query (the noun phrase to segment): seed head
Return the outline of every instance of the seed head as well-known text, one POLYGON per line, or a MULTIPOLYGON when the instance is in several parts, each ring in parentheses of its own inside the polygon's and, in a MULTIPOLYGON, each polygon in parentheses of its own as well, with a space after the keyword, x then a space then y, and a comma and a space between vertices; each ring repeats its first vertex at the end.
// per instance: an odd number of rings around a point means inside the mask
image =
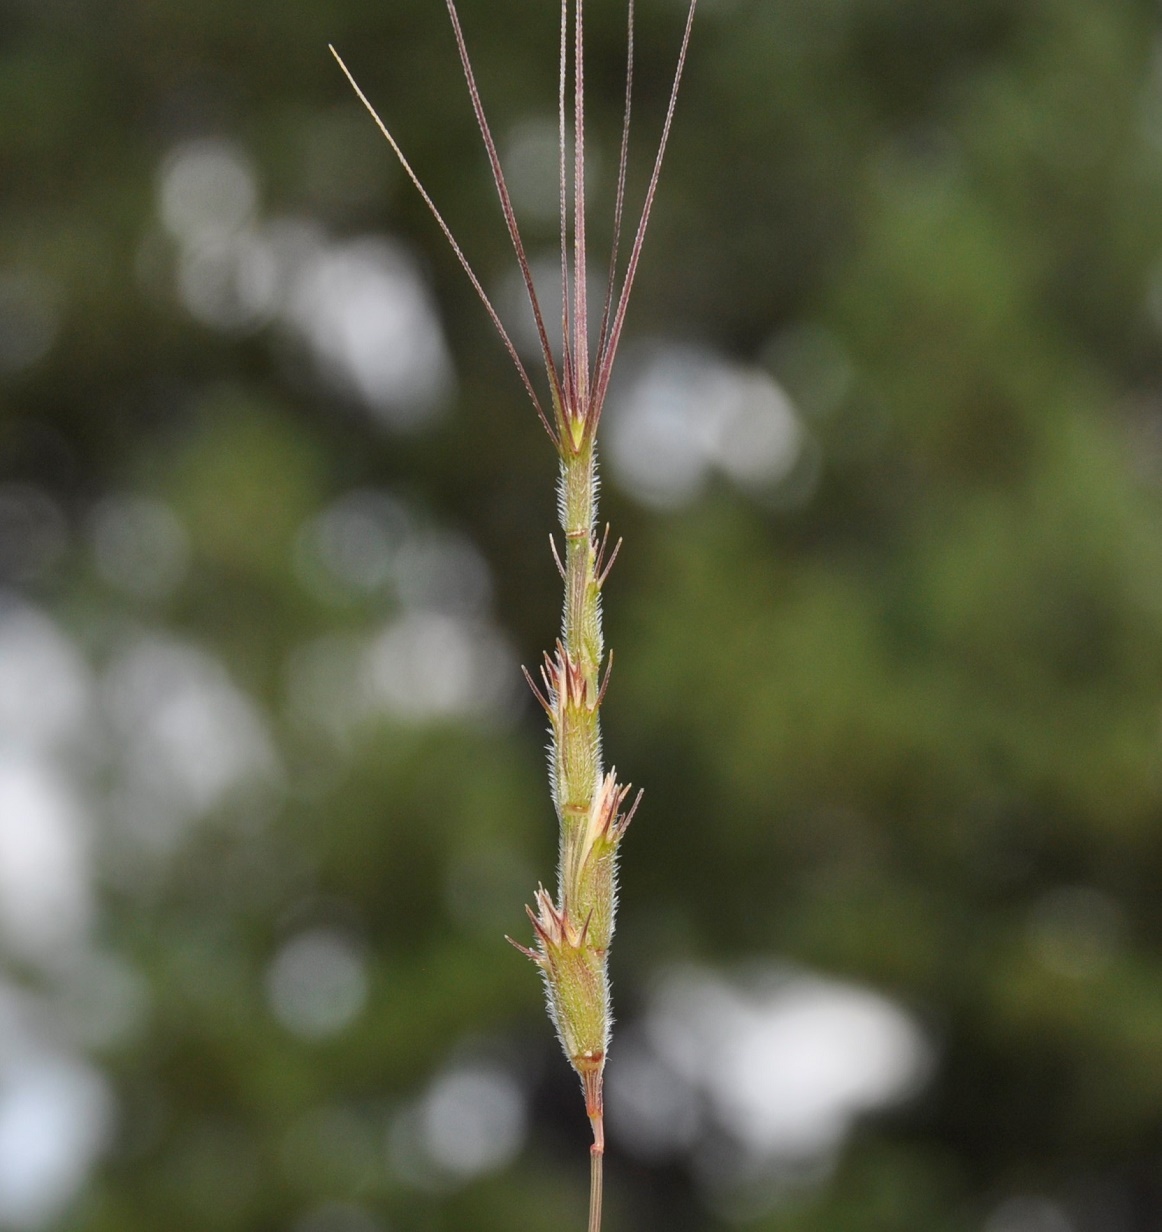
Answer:
POLYGON ((643 206, 624 270, 618 261, 625 197, 633 74, 634 0, 628 0, 628 66, 608 280, 599 329, 591 359, 587 304, 583 0, 574 0, 571 40, 569 0, 561 0, 559 83, 558 95, 562 349, 559 361, 554 357, 500 159, 485 114, 454 0, 446 0, 459 55, 507 228, 533 314, 549 389, 547 411, 503 324, 458 243, 397 144, 335 52, 335 57, 432 213, 488 313, 560 458, 559 509, 565 537, 565 560, 552 548, 566 590, 562 634, 539 668, 540 682, 521 669, 550 722, 550 779, 561 829, 558 902, 540 885, 527 912, 534 931, 534 949, 508 939, 542 970, 551 1017, 568 1058, 580 1077, 594 1134, 590 1230, 600 1227, 601 1158, 604 1148, 602 1085, 611 1021, 607 963, 616 906, 616 854, 642 796, 623 811, 631 787, 617 783, 616 772, 602 773, 599 711, 609 683, 613 652, 605 657, 600 620, 601 592, 620 547, 620 539, 607 556, 608 528, 599 543, 596 532, 597 478, 595 440, 658 183, 697 3, 690 3, 668 107, 643 206), (569 65, 573 69, 572 136, 570 142, 566 103, 569 65), (572 157, 573 202, 567 191, 572 157))

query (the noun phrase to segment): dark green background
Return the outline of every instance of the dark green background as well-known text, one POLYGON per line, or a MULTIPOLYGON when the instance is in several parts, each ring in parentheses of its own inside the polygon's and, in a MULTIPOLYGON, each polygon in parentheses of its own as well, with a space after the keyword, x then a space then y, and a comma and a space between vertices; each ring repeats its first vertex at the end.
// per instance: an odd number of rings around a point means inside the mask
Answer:
MULTIPOLYGON (((1044 1195, 1078 1232, 1142 1232, 1162 1226, 1162 762, 1162 340, 1149 304, 1162 250, 1162 13, 1142 0, 704 0, 627 337, 688 341, 773 372, 802 409, 821 467, 799 494, 749 493, 719 477, 681 509, 653 511, 610 478, 603 508, 627 542, 607 594, 607 633, 619 659, 606 710, 608 751, 648 796, 626 846, 614 980, 622 1026, 631 1025, 656 974, 682 961, 723 968, 774 956, 879 990, 908 1009, 935 1041, 935 1073, 915 1100, 856 1129, 832 1174, 739 1224, 763 1232, 923 1232, 979 1228, 1012 1195, 1044 1195), (805 329, 824 332, 851 369, 838 403, 811 414, 818 372, 781 362, 805 329), (1110 926, 1094 941, 1085 911, 1054 915, 1052 943, 1079 961, 1045 961, 1046 904, 1090 903, 1110 926)), ((493 572, 495 619, 526 663, 555 638, 559 585, 544 543, 553 522, 553 455, 462 273, 325 50, 334 41, 405 146, 489 286, 512 262, 440 1, 4 0, 0 7, 0 267, 54 287, 57 330, 45 355, 0 375, 0 456, 6 481, 51 500, 63 519, 56 551, 35 554, 19 517, 5 539, 6 593, 47 614, 99 672, 132 637, 161 635, 213 655, 265 718, 290 786, 218 802, 165 859, 132 861, 122 848, 99 713, 84 758, 98 903, 89 943, 141 974, 150 1008, 130 1037, 94 1048, 119 1104, 116 1133, 89 1183, 55 1226, 86 1232, 275 1232, 326 1200, 360 1204, 391 1230, 562 1231, 584 1225, 586 1129, 575 1084, 555 1051, 534 974, 502 940, 555 856, 538 715, 529 703, 510 722, 373 723, 344 746, 310 738, 286 716, 287 661, 315 637, 377 629, 395 610, 391 593, 330 604, 302 584, 293 549, 303 523, 353 489, 384 489, 475 544, 493 572), (264 216, 311 215, 335 238, 385 232, 407 244, 429 276, 459 382, 442 418, 410 433, 387 428, 315 375, 277 326, 229 332, 195 322, 173 292, 173 248, 156 221, 157 176, 170 150, 193 138, 231 139, 254 161, 264 216), (385 1163, 386 1125, 467 1038, 514 1050, 534 1091, 528 1146, 504 1171, 464 1185, 411 1186, 385 1163), (316 1043, 289 1034, 268 1011, 263 974, 283 939, 304 924, 332 921, 362 938, 370 980, 369 1005, 346 1032, 316 1043), (163 599, 133 599, 101 579, 87 529, 106 495, 131 491, 171 505, 190 538, 189 572, 163 599), (494 851, 527 870, 488 910, 474 927, 448 907, 450 868, 483 869, 494 851), (287 1129, 317 1110, 343 1109, 376 1165, 360 1167, 346 1138, 288 1155, 287 1129), (322 181, 303 153, 323 125, 334 164, 322 181)), ((465 29, 497 132, 553 110, 556 9, 532 0, 462 0, 465 29)), ((613 1141, 609 1164, 608 1231, 722 1227, 680 1159, 653 1168, 613 1141)), ((684 17, 676 0, 642 0, 632 189, 639 200, 684 17)), ((589 0, 591 121, 608 177, 617 137, 625 23, 621 4, 589 0)), ((15 954, 5 978, 51 1000, 64 975, 15 954)), ((1061 1232, 1060 1218, 1039 1210, 1003 1232, 1061 1232)))

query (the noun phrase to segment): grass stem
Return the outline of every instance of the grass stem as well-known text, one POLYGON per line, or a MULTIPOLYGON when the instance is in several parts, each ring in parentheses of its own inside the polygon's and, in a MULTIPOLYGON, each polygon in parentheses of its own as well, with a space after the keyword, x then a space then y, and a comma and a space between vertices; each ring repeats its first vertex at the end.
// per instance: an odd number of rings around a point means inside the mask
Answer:
POLYGON ((603 1183, 603 1152, 595 1143, 591 1149, 591 1174, 590 1197, 588 1232, 600 1232, 602 1217, 603 1183))

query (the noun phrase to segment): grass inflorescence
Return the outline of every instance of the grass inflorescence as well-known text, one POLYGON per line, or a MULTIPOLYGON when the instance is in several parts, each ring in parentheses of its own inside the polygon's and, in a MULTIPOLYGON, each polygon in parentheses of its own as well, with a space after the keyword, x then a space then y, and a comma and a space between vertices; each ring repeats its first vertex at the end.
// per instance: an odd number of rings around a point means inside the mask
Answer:
POLYGON ((545 366, 550 399, 543 402, 512 341, 459 244, 392 135, 332 47, 333 54, 441 228, 496 327, 559 458, 558 497, 564 553, 553 543, 553 556, 565 587, 562 626, 554 651, 545 655, 537 677, 524 674, 548 718, 550 782, 560 833, 557 896, 540 887, 528 912, 535 934, 532 948, 513 942, 543 973, 550 1013, 567 1058, 581 1079, 592 1130, 590 1232, 600 1229, 604 1142, 603 1077, 611 1026, 608 955, 615 925, 617 853, 642 796, 629 803, 630 788, 604 769, 599 712, 611 677, 612 651, 605 651, 600 598, 621 541, 610 547, 608 528, 598 535, 596 435, 655 196, 698 0, 690 2, 663 128, 637 226, 623 270, 619 262, 628 157, 634 50, 634 2, 629 0, 625 106, 614 208, 613 240, 603 309, 593 350, 588 327, 585 180, 584 0, 561 1, 559 72, 560 251, 562 286, 560 358, 554 355, 498 152, 486 116, 454 0, 446 0, 458 51, 510 237, 531 306, 545 366))

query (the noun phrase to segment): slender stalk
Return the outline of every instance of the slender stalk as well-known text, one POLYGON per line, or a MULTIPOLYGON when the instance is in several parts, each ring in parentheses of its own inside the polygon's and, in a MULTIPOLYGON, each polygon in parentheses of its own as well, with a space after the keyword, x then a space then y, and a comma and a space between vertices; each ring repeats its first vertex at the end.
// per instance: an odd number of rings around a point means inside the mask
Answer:
POLYGON ((603 1151, 599 1151, 595 1145, 590 1150, 591 1162, 590 1207, 588 1232, 600 1232, 602 1215, 603 1183, 603 1151))

